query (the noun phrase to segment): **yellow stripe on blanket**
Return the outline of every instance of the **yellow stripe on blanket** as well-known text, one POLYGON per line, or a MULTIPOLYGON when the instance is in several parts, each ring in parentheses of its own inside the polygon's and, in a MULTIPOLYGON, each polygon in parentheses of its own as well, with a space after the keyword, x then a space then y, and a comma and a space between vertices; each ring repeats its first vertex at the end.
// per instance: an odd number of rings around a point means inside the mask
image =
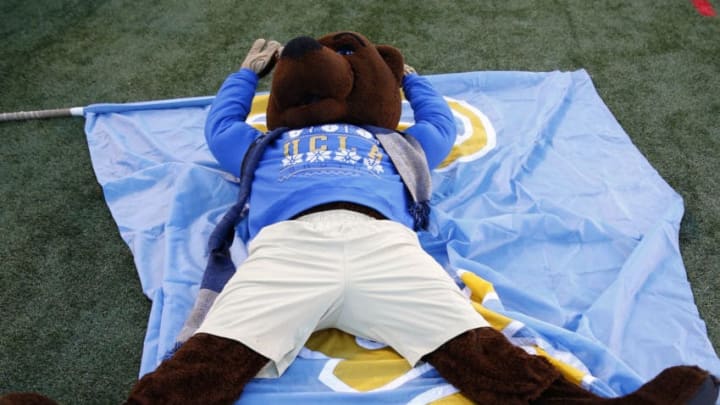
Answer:
MULTIPOLYGON (((420 376, 428 370, 428 365, 412 368, 400 355, 391 348, 383 344, 366 341, 336 329, 329 329, 313 333, 305 347, 314 358, 327 358, 327 363, 318 379, 331 389, 346 392, 364 392, 391 389, 420 376)), ((590 376, 586 372, 553 356, 551 352, 561 353, 540 338, 524 336, 520 339, 513 337, 525 327, 522 323, 489 309, 483 305, 493 301, 500 305, 500 301, 491 283, 470 272, 458 271, 459 276, 469 291, 471 305, 496 329, 504 333, 510 341, 522 347, 527 351, 546 358, 569 380, 579 385, 590 376)), ((459 393, 450 391, 431 398, 429 403, 436 405, 465 405, 473 403, 459 393)), ((575 358, 570 353, 562 353, 564 358, 575 358)))
POLYGON ((560 372, 567 380, 576 384, 580 386, 584 378, 587 374, 578 369, 571 366, 570 365, 558 360, 550 355, 544 350, 542 348, 536 347, 536 350, 538 355, 546 358, 551 364, 557 368, 560 372))

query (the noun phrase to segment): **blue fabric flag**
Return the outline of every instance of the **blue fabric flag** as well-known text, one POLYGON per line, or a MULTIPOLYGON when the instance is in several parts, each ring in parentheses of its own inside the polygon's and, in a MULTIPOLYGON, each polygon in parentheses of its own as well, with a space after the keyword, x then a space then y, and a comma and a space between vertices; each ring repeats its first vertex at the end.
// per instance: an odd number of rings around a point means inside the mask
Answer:
MULTIPOLYGON (((584 384, 601 395, 618 395, 630 392, 668 366, 694 363, 720 376, 720 364, 695 305, 678 246, 678 232, 683 210, 682 198, 668 186, 637 149, 599 97, 586 71, 538 73, 520 72, 474 72, 429 76, 431 82, 447 99, 456 117, 460 137, 448 158, 434 174, 430 230, 419 234, 424 247, 463 285, 458 275, 469 272, 491 284, 500 306, 485 297, 482 304, 523 327, 503 332, 520 344, 531 336, 542 348, 590 376, 584 384)), ((205 144, 203 126, 212 96, 144 103, 93 105, 85 108, 86 132, 94 169, 120 233, 132 251, 144 292, 153 301, 139 374, 151 372, 171 348, 195 300, 207 258, 206 245, 210 231, 237 198, 237 179, 221 170, 205 144)), ((399 372, 380 382, 365 377, 322 349, 322 339, 345 339, 339 335, 317 337, 280 379, 254 380, 246 387, 240 404, 427 403, 444 398, 460 400, 453 389, 427 364, 399 372)), ((249 121, 263 128, 266 94, 257 96, 249 121)), ((350 344, 370 353, 389 350, 380 343, 352 339, 350 344)), ((243 241, 233 243, 233 260, 239 264, 245 256, 243 241)), ((412 111, 404 104, 401 128, 412 123, 412 111)))

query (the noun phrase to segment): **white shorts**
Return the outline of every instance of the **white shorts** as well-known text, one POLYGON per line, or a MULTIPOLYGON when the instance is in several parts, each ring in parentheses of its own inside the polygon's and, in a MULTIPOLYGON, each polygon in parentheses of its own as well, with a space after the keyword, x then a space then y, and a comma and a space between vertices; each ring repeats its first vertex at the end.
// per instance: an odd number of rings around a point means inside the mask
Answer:
POLYGON ((489 325, 472 307, 468 299, 439 264, 421 248, 416 233, 401 224, 386 220, 377 220, 363 214, 344 210, 335 210, 310 214, 291 221, 280 222, 264 228, 249 245, 248 256, 221 292, 197 333, 207 333, 239 341, 271 360, 257 377, 275 377, 281 375, 294 359, 312 333, 317 330, 336 328, 360 337, 385 343, 392 347, 412 365, 450 339, 468 330, 489 325))

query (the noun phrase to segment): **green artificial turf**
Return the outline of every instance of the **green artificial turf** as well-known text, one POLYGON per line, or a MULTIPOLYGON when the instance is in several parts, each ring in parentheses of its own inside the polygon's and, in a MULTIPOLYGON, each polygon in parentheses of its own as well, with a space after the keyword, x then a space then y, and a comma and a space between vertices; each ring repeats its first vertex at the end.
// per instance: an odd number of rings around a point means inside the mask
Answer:
MULTIPOLYGON (((681 249, 698 306, 716 350, 720 348, 720 160, 717 155, 720 148, 720 18, 701 17, 687 0, 589 1, 330 1, 143 1, 3 0, 0 4, 0 112, 88 105, 97 102, 124 102, 213 94, 227 74, 238 67, 254 37, 270 37, 284 42, 297 35, 316 36, 336 30, 357 30, 376 42, 393 44, 403 51, 408 62, 424 74, 483 70, 588 70, 602 98, 642 152, 685 201, 686 211, 680 233, 681 249)), ((142 294, 130 252, 120 238, 94 177, 80 118, 0 124, 0 394, 12 390, 40 391, 68 404, 108 404, 121 402, 136 378, 150 304, 142 294)))

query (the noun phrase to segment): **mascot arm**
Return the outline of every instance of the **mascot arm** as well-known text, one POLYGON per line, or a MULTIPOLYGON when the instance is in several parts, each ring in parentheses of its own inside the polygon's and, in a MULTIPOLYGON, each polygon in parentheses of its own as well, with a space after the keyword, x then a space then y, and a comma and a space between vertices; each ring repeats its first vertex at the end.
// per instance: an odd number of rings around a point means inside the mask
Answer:
POLYGON ((452 112, 444 99, 431 85, 427 79, 416 74, 406 74, 403 79, 403 89, 406 97, 412 107, 416 123, 405 132, 417 139, 425 152, 430 169, 435 168, 449 154, 457 136, 457 132, 452 112))
POLYGON ((209 111, 205 127, 205 137, 211 151, 224 170, 229 172, 236 176, 240 176, 240 169, 245 152, 253 141, 262 133, 245 122, 250 111, 259 76, 250 69, 244 68, 239 71, 229 75, 219 90, 209 111))

